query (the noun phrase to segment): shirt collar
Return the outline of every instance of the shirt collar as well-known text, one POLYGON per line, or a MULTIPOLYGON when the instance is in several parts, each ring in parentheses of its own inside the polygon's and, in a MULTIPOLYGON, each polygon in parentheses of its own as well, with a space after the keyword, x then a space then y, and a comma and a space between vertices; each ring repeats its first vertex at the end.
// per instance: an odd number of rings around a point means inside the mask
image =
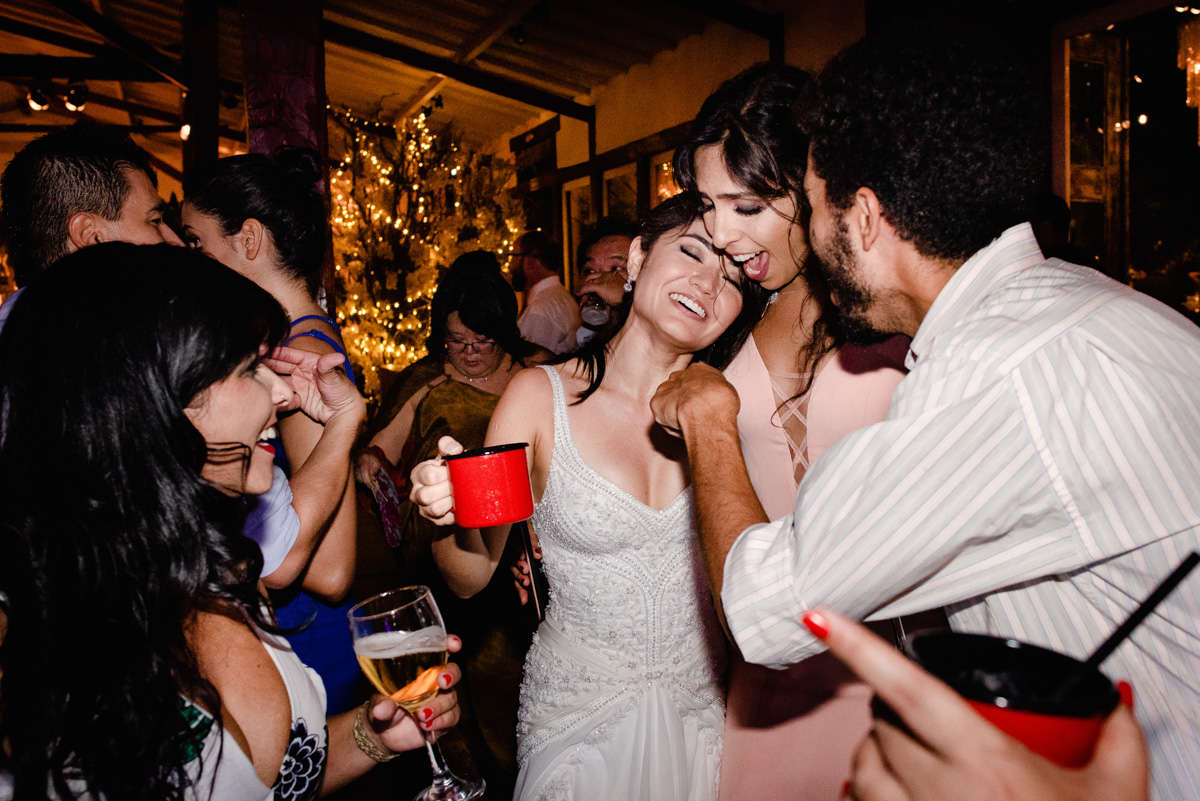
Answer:
POLYGON ((527 297, 531 296, 535 294, 539 294, 543 291, 551 289, 551 285, 560 283, 558 277, 554 275, 550 275, 543 278, 531 285, 527 290, 527 297))
POLYGON ((937 334, 950 328, 969 313, 996 284, 1007 275, 1045 261, 1030 224, 1025 222, 1006 229, 999 237, 973 255, 958 268, 934 300, 912 340, 905 361, 906 367, 911 370, 920 356, 928 351, 931 342, 937 334))

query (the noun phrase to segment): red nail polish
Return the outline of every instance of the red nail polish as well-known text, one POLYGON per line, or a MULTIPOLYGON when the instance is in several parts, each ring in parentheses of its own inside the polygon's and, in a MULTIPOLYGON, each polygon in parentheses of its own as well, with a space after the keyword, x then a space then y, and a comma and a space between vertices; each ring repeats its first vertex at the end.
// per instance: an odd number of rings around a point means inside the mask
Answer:
POLYGON ((803 615, 802 621, 814 636, 823 641, 827 639, 829 635, 829 623, 826 617, 819 612, 814 610, 810 610, 803 615))
POLYGON ((421 710, 421 716, 425 721, 429 721, 432 717, 432 710, 429 708, 425 708, 421 710))
POLYGON ((438 678, 443 688, 450 688, 452 681, 452 675, 448 673, 444 673, 438 678))
POLYGON ((1120 700, 1122 704, 1132 711, 1134 708, 1134 699, 1133 688, 1129 682, 1122 680, 1117 682, 1117 689, 1120 696, 1120 700))

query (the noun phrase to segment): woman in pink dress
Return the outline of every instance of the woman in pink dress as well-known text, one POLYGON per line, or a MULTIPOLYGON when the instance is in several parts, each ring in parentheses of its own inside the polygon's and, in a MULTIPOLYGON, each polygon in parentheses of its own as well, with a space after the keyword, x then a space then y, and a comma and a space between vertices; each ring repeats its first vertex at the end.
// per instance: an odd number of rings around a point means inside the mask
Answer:
MULTIPOLYGON (((705 225, 714 243, 752 279, 776 293, 759 323, 724 373, 742 398, 738 426, 749 474, 767 515, 773 519, 791 513, 797 485, 809 465, 844 434, 884 419, 893 389, 904 376, 900 368, 907 343, 903 337, 868 347, 845 344, 847 333, 834 327, 825 288, 803 266, 811 256, 806 231, 808 212, 802 188, 809 139, 795 123, 813 83, 807 72, 783 65, 759 64, 727 81, 705 101, 685 143, 675 154, 675 175, 681 186, 702 194, 705 225)), ((870 726, 870 690, 827 653, 778 672, 737 660, 730 679, 720 786, 720 801, 787 799, 834 801, 850 774, 852 753, 870 726)))

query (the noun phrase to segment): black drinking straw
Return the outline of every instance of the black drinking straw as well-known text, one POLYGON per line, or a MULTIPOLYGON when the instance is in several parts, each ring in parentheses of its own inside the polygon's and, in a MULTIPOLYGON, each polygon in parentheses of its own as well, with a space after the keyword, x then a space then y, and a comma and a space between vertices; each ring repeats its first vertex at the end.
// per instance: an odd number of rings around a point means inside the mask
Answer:
POLYGON ((1086 661, 1087 667, 1096 668, 1109 656, 1150 613, 1183 579, 1200 561, 1200 552, 1192 551, 1155 589, 1135 610, 1091 655, 1086 661))

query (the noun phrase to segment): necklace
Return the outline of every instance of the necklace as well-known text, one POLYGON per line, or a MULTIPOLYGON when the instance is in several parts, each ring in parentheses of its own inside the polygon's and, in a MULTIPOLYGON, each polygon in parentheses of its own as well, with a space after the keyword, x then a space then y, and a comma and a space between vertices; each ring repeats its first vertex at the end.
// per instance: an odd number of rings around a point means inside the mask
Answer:
POLYGON ((482 384, 495 375, 504 366, 507 359, 503 357, 490 371, 483 375, 471 377, 456 368, 453 370, 471 385, 482 384))

